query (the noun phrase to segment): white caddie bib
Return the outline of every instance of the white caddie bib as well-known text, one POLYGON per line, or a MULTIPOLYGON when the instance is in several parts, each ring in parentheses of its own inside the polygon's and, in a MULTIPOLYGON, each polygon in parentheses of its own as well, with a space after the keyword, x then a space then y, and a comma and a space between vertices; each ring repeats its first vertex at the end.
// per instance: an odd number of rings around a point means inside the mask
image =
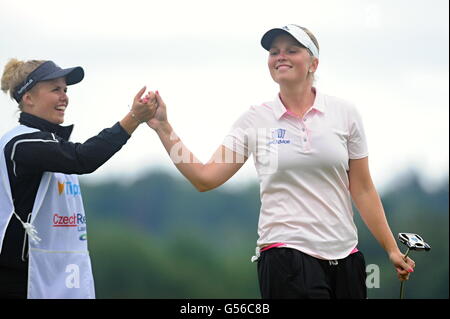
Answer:
MULTIPOLYGON (((60 173, 45 172, 41 180, 29 221, 21 221, 25 228, 33 227, 37 233, 29 239, 28 298, 61 299, 73 298, 78 299, 95 298, 94 284, 90 259, 87 244, 87 237, 86 218, 77 175, 68 175, 60 173)), ((4 146, 13 138, 19 135, 38 131, 39 130, 20 125, 3 136, 0 141, 0 253, 7 226, 14 213, 14 209, 4 153, 4 146)), ((36 140, 22 140, 18 143, 40 142, 36 140)))

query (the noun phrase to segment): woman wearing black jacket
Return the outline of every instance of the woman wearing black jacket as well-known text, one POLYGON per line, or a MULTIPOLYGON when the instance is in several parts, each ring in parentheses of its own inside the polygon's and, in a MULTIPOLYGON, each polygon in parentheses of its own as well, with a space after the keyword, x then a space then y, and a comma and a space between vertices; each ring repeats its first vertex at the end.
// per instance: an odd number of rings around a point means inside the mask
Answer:
POLYGON ((149 120, 156 110, 154 95, 151 91, 143 98, 145 87, 139 91, 128 114, 119 122, 83 143, 68 142, 73 126, 61 126, 68 103, 67 86, 80 82, 85 75, 81 67, 62 69, 51 61, 30 61, 24 62, 13 59, 5 67, 0 87, 17 102, 21 111, 19 121, 20 125, 3 135, 0 140, 0 298, 96 298, 87 244, 86 221, 77 175, 91 173, 103 164, 125 144, 138 125, 149 120))

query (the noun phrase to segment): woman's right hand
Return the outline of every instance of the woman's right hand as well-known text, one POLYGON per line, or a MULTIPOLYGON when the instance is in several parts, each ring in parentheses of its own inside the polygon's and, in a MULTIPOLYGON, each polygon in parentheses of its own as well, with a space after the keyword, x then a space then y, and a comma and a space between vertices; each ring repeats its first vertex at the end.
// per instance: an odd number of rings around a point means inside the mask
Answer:
POLYGON ((149 92, 145 98, 141 98, 146 89, 145 85, 137 94, 134 99, 131 109, 128 113, 120 122, 121 127, 131 136, 131 135, 141 123, 147 122, 155 113, 157 108, 157 104, 154 92, 149 92))
POLYGON ((158 132, 160 130, 169 127, 169 125, 167 115, 167 111, 166 106, 160 95, 158 91, 156 91, 155 94, 156 99, 157 107, 156 111, 154 115, 151 119, 147 121, 147 125, 153 129, 158 132))
POLYGON ((131 113, 133 118, 140 123, 146 122, 153 117, 155 113, 157 108, 157 104, 154 92, 149 91, 143 99, 142 96, 146 89, 145 85, 137 94, 134 99, 131 109, 131 113))

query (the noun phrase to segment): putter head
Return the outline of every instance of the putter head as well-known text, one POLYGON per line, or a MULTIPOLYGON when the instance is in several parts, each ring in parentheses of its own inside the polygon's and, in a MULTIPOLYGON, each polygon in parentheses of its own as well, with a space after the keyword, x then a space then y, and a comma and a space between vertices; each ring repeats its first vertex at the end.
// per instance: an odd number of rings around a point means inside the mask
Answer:
POLYGON ((399 233, 397 238, 411 250, 422 251, 427 251, 431 250, 431 247, 425 242, 424 241, 422 237, 416 234, 410 233, 399 233))

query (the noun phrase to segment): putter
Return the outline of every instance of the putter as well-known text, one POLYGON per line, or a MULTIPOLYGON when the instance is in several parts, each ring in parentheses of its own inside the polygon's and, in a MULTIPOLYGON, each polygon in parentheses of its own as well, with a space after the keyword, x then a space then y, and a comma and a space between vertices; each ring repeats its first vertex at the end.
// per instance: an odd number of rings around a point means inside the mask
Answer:
MULTIPOLYGON (((404 260, 406 261, 408 255, 411 250, 420 251, 427 251, 431 250, 431 247, 424 241, 422 237, 416 234, 410 233, 399 233, 397 238, 401 241, 400 242, 407 246, 407 249, 405 253, 404 260)), ((404 281, 401 282, 400 291, 400 299, 403 299, 404 295, 404 281)))

